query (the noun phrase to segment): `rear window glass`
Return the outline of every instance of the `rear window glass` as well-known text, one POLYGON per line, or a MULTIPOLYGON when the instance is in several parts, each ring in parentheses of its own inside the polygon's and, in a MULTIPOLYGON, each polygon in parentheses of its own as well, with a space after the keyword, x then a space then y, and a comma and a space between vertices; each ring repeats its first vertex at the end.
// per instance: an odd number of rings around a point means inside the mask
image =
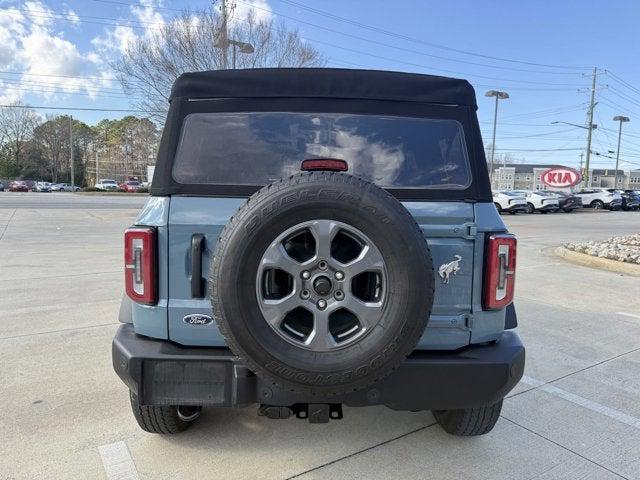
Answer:
POLYGON ((185 118, 173 168, 173 175, 176 181, 186 184, 249 185, 264 185, 299 172, 303 160, 322 158, 342 159, 348 163, 348 173, 365 178, 383 187, 398 188, 438 188, 465 189, 471 184, 471 176, 462 126, 456 120, 346 114, 322 113, 269 112, 265 113, 206 113, 190 114, 185 118))

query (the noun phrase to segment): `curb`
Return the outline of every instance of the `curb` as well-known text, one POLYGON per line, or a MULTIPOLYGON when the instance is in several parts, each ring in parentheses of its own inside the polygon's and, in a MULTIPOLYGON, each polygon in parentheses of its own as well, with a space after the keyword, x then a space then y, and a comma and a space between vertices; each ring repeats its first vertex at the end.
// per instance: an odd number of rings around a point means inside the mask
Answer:
POLYGON ((613 260, 589 255, 572 251, 562 247, 557 247, 555 250, 555 254, 563 258, 568 262, 579 265, 617 273, 640 277, 640 265, 613 260))

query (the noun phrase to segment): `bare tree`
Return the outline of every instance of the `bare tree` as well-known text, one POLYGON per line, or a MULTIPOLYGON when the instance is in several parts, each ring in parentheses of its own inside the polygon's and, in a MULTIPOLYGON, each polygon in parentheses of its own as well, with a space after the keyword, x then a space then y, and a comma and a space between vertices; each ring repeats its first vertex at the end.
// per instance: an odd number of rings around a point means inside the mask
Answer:
POLYGON ((120 59, 111 64, 127 94, 141 98, 137 105, 156 121, 162 122, 166 114, 171 86, 180 74, 185 72, 223 69, 229 65, 227 51, 236 47, 230 46, 226 39, 250 44, 254 51, 249 54, 237 53, 236 68, 287 67, 306 67, 323 66, 326 62, 321 53, 303 41, 296 30, 287 30, 282 23, 276 24, 270 20, 259 20, 253 10, 243 19, 228 18, 226 25, 220 13, 212 8, 204 11, 183 13, 165 25, 134 41, 120 59))
POLYGON ((2 155, 0 156, 1 170, 5 172, 9 172, 16 175, 20 175, 26 159, 27 142, 31 137, 35 128, 40 121, 40 117, 29 107, 18 102, 14 102, 8 105, 0 107, 0 140, 2 140, 2 155))

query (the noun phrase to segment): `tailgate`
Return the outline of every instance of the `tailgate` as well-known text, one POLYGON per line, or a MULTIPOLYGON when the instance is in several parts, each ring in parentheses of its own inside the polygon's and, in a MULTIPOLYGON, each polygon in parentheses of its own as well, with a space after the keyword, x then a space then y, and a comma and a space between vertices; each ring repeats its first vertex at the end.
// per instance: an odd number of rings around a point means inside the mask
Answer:
MULTIPOLYGON (((425 234, 432 253, 435 279, 435 300, 429 326, 419 345, 421 349, 449 349, 458 348, 469 343, 470 335, 473 292, 476 227, 474 223, 474 207, 472 203, 458 202, 404 202, 405 207, 410 211, 425 234)), ((201 298, 194 298, 191 289, 191 260, 192 236, 200 234, 204 236, 201 266, 204 292, 208 289, 207 280, 211 258, 218 238, 225 224, 246 199, 240 198, 225 198, 173 196, 171 200, 168 236, 169 241, 168 322, 169 338, 175 342, 188 345, 223 346, 225 342, 214 323, 208 323, 206 319, 193 322, 185 321, 185 316, 201 314, 210 316, 212 312, 208 292, 201 298)))

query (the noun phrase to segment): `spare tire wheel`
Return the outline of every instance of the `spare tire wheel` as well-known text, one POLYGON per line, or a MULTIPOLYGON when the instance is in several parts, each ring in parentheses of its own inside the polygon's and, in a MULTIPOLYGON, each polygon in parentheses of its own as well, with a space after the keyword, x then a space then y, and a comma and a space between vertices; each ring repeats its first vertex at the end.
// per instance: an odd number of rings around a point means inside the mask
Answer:
POLYGON ((422 231, 402 204, 385 191, 371 183, 347 174, 331 172, 308 172, 281 180, 263 188, 248 199, 224 228, 216 247, 211 270, 211 295, 214 317, 230 348, 258 375, 285 389, 317 395, 340 394, 366 387, 392 372, 414 348, 424 331, 433 304, 434 278, 431 256, 422 231))

